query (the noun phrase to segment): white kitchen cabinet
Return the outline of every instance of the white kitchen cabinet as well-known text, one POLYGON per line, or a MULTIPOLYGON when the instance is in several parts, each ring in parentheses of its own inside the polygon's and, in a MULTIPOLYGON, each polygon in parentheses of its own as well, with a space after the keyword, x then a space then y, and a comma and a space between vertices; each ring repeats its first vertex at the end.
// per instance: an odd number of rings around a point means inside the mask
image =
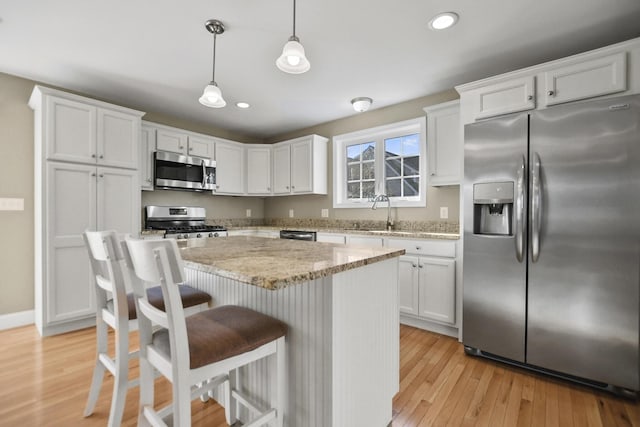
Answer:
POLYGON ((322 233, 318 232, 316 237, 318 242, 336 243, 341 244, 345 244, 346 239, 345 235, 330 233, 322 233))
POLYGON ((401 315, 401 322, 441 333, 457 336, 455 328, 456 324, 456 242, 443 240, 425 240, 394 238, 385 238, 385 247, 405 249, 406 254, 400 257, 399 268, 399 308, 401 315))
POLYGON ((252 195, 270 195, 272 191, 271 180, 271 168, 272 163, 271 158, 272 149, 271 146, 257 145, 248 145, 246 149, 247 151, 247 194, 252 195))
POLYGON ((273 146, 274 195, 303 194, 327 194, 327 143, 328 139, 317 135, 310 135, 278 143, 273 146))
POLYGON ((542 73, 541 81, 544 81, 544 105, 547 106, 624 91, 627 89, 627 64, 625 51, 614 54, 608 55, 553 68, 542 73))
POLYGON ((157 150, 173 152, 180 154, 208 158, 214 158, 214 139, 208 136, 195 134, 183 131, 179 129, 171 128, 162 126, 158 126, 156 139, 157 150))
POLYGON ((141 190, 154 191, 154 153, 156 150, 156 128, 143 123, 141 127, 140 146, 140 160, 139 169, 141 190))
POLYGON ((113 106, 118 109, 107 108, 107 104, 96 101, 85 102, 82 97, 74 96, 52 89, 36 86, 32 98, 33 102, 45 102, 48 113, 42 128, 42 137, 46 142, 45 147, 46 159, 134 169, 138 169, 138 145, 141 113, 128 109, 113 106))
POLYGON ((346 235, 346 243, 350 245, 362 246, 383 247, 383 240, 381 237, 358 235, 346 235))
POLYGON ((462 127, 460 121, 459 99, 445 103, 427 107, 423 109, 427 114, 427 140, 429 171, 429 184, 433 186, 459 185, 461 181, 461 170, 463 147, 462 127))
POLYGON ((86 230, 114 229, 120 233, 137 236, 141 227, 140 189, 138 165, 139 140, 141 136, 140 119, 143 113, 55 90, 36 86, 29 101, 30 107, 34 109, 35 161, 34 173, 35 251, 35 323, 40 335, 50 335, 86 327, 95 323, 95 304, 91 281, 90 266, 81 235, 86 230), (88 145, 80 143, 85 137, 98 147, 107 145, 92 158, 88 145), (129 160, 135 160, 135 165, 130 164, 129 160), (119 167, 110 167, 105 164, 112 164, 119 167), (72 153, 75 148, 79 154, 72 153))
POLYGON ((219 194, 240 195, 245 194, 245 148, 242 144, 215 138, 215 145, 216 173, 216 187, 213 191, 213 194, 219 194))
POLYGON ((474 120, 487 118, 505 114, 535 109, 536 105, 535 98, 535 76, 526 76, 524 77, 514 78, 487 85, 477 90, 473 95, 477 98, 475 102, 477 108, 474 112, 474 120))

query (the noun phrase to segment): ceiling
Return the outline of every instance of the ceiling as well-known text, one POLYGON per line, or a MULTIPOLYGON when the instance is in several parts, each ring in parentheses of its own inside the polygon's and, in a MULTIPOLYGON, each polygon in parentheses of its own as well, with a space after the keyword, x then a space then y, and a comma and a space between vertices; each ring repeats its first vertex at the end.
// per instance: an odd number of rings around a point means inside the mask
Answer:
POLYGON ((265 138, 356 114, 349 103, 353 97, 364 96, 373 98, 372 110, 449 89, 456 85, 640 36, 640 0, 298 0, 296 31, 311 63, 311 71, 296 76, 277 70, 275 62, 292 31, 292 0, 193 0, 178 2, 172 0, 100 1, 74 0, 0 0, 0 72, 21 76, 135 108, 165 114, 257 138, 265 138), (227 30, 217 39, 216 80, 228 104, 224 109, 210 109, 197 102, 212 75, 212 36, 203 25, 211 17, 223 22, 227 30), (427 23, 434 14, 453 10, 461 16, 456 26, 440 32, 429 31, 427 23), (235 107, 237 100, 251 103, 246 111, 235 107))

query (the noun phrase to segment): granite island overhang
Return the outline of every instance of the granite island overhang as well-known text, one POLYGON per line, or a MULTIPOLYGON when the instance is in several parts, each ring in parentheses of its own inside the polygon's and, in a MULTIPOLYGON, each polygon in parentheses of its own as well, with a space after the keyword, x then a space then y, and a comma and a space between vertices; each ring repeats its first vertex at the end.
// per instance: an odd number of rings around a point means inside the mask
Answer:
MULTIPOLYGON (((211 239, 196 239, 189 241, 181 251, 189 284, 213 295, 214 305, 234 304, 248 307, 280 319, 288 324, 287 347, 288 383, 285 426, 387 426, 392 420, 392 399, 399 389, 398 257, 404 254, 404 250, 243 236, 211 239)), ((242 369, 239 377, 244 388, 250 392, 258 403, 267 405, 276 393, 270 372, 275 365, 270 359, 242 369)), ((240 413, 240 420, 246 421, 247 414, 240 413)))

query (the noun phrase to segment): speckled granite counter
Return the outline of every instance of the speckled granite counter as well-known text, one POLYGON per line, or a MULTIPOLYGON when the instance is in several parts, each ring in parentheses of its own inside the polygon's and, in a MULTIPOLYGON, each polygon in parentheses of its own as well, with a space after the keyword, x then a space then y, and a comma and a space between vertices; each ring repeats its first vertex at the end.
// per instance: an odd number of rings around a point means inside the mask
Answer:
POLYGON ((282 239, 269 239, 247 236, 235 236, 226 238, 206 239, 193 239, 179 243, 183 247, 181 254, 187 267, 272 290, 280 289, 293 284, 312 280, 403 255, 405 250, 388 248, 351 247, 343 245, 282 239))
POLYGON ((458 240, 460 239, 460 233, 438 232, 433 232, 410 230, 390 230, 392 231, 369 229, 354 229, 332 228, 303 227, 251 226, 246 227, 239 227, 229 228, 229 231, 242 230, 254 230, 277 231, 284 229, 291 229, 303 231, 312 231, 320 233, 352 234, 359 235, 368 235, 382 237, 394 237, 418 239, 458 240))

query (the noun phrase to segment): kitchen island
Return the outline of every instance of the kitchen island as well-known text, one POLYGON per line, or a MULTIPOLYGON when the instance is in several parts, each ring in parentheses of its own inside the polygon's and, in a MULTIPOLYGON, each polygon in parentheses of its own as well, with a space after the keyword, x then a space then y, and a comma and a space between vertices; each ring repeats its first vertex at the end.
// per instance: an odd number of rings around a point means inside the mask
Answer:
MULTIPOLYGON (((405 251, 396 249, 347 246, 336 244, 239 236, 213 239, 193 239, 181 251, 189 284, 213 295, 215 305, 233 304, 248 307, 288 323, 287 348, 288 384, 285 420, 285 426, 387 426, 392 418, 392 399, 399 389, 398 257, 405 251)), ((268 405, 275 394, 269 373, 276 360, 266 360, 244 368, 240 374, 240 382, 258 403, 268 405)))

